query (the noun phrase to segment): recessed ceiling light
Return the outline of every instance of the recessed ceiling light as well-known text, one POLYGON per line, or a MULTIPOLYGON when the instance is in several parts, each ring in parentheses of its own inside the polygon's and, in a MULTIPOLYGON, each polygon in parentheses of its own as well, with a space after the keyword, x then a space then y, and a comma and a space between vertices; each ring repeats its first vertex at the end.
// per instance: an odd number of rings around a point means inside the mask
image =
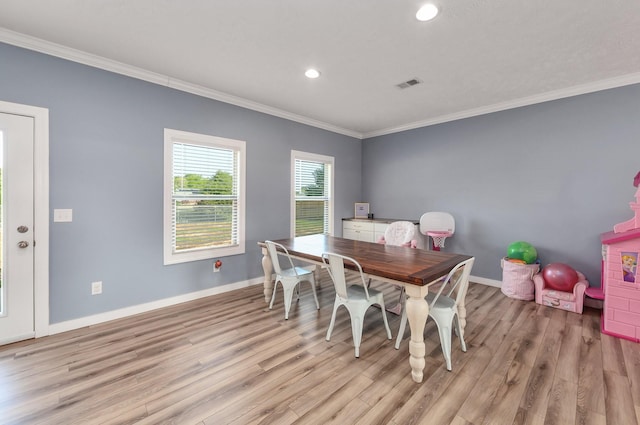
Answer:
POLYGON ((435 5, 431 4, 426 4, 420 8, 416 14, 416 18, 421 21, 428 21, 434 18, 438 13, 438 9, 435 5))
POLYGON ((320 76, 320 72, 315 69, 309 69, 305 71, 305 76, 311 79, 314 79, 319 77, 320 76))

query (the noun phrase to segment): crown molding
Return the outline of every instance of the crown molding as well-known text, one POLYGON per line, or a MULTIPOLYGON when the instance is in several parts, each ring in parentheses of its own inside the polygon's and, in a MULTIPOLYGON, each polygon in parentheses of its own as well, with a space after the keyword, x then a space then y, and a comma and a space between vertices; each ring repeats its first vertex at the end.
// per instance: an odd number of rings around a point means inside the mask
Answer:
POLYGON ((584 94, 640 83, 640 73, 634 73, 598 81, 574 86, 514 100, 495 104, 441 116, 400 126, 364 133, 361 138, 365 139, 390 134, 438 124, 506 110, 584 94))
POLYGON ((415 129, 491 113, 599 91, 640 83, 640 73, 629 74, 585 84, 574 86, 527 97, 440 116, 399 126, 382 129, 371 132, 362 133, 340 127, 225 93, 136 67, 23 34, 0 27, 0 41, 9 44, 108 71, 200 96, 318 128, 358 139, 366 139, 415 129))
POLYGON ((357 132, 299 115, 262 104, 200 86, 182 81, 177 79, 169 78, 167 86, 174 89, 209 98, 233 105, 278 117, 299 123, 322 129, 358 139, 362 139, 362 134, 357 132))
POLYGON ((0 42, 57 57, 96 68, 123 75, 192 94, 204 97, 296 122, 358 139, 362 139, 361 133, 346 129, 259 103, 208 88, 193 84, 161 74, 156 73, 140 68, 47 41, 0 27, 0 42))

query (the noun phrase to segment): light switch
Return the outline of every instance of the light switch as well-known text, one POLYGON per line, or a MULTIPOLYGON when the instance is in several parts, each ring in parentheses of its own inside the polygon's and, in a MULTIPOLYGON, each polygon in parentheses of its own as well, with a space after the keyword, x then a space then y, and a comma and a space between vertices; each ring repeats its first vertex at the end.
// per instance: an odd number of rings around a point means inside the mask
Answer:
POLYGON ((72 222, 72 209, 54 209, 54 222, 72 222))

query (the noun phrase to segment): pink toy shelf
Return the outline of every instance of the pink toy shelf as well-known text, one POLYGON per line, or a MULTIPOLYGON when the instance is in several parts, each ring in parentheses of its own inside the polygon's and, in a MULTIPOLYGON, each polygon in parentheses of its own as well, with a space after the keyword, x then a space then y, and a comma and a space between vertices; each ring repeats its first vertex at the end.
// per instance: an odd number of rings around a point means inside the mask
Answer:
MULTIPOLYGON (((616 225, 612 231, 601 234, 601 241, 603 246, 602 281, 602 295, 604 299, 604 306, 601 323, 602 333, 634 341, 640 343, 640 272, 637 267, 640 259, 640 186, 635 194, 636 202, 631 202, 630 206, 634 213, 634 218, 616 225)), ((633 183, 637 188, 637 181, 633 183)))

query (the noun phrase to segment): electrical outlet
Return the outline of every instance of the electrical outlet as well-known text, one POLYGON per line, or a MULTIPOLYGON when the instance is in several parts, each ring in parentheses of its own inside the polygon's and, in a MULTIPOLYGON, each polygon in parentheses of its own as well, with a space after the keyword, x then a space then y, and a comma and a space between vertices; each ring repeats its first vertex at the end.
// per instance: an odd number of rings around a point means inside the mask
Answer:
POLYGON ((97 295, 102 293, 102 281, 91 282, 91 294, 93 295, 97 295))

